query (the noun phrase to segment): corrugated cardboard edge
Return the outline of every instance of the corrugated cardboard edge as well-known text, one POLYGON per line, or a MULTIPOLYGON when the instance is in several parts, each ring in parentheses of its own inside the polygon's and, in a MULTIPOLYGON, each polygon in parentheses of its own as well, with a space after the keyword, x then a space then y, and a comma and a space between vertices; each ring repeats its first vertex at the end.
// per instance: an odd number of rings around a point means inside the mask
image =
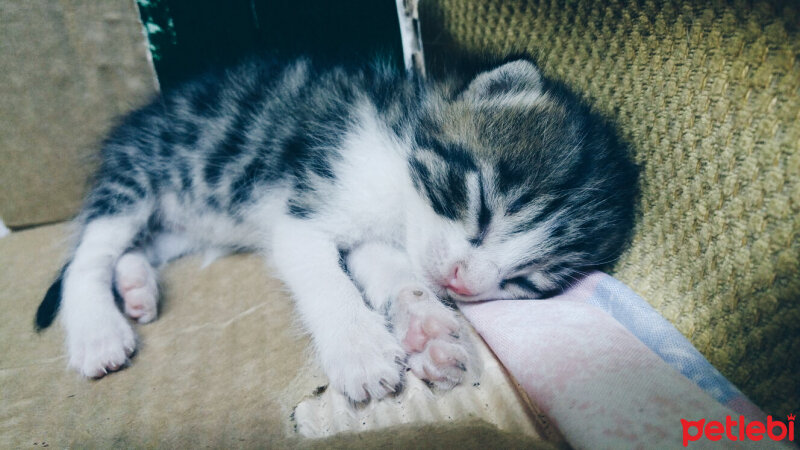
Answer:
POLYGON ((491 424, 503 431, 522 434, 535 439, 547 441, 560 448, 568 448, 566 442, 552 423, 528 398, 478 334, 469 326, 471 338, 476 344, 478 356, 484 368, 479 381, 464 383, 447 392, 433 392, 426 384, 409 373, 404 391, 398 396, 371 403, 355 409, 344 396, 320 382, 326 379, 318 373, 316 378, 318 386, 309 392, 294 408, 289 416, 288 426, 298 435, 308 438, 323 438, 345 433, 372 431, 407 424, 453 424, 478 420, 491 424))

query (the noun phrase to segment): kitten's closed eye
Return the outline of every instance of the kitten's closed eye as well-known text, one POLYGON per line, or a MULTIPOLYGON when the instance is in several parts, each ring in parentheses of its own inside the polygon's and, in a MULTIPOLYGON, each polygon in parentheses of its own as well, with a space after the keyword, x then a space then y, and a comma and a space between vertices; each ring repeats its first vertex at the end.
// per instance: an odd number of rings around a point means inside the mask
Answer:
POLYGON ((521 276, 518 276, 506 279, 501 281, 500 286, 501 289, 511 286, 517 287, 533 293, 538 293, 539 291, 535 284, 530 281, 527 277, 521 276))
POLYGON ((470 244, 477 247, 482 244, 488 233, 490 224, 492 220, 492 212, 487 203, 483 185, 483 178, 479 172, 478 176, 479 196, 479 204, 477 214, 477 235, 469 240, 470 244))
POLYGON ((501 280, 500 287, 501 290, 510 289, 517 293, 518 296, 523 296, 531 298, 543 299, 551 297, 562 292, 562 288, 557 286, 554 289, 553 287, 547 288, 536 283, 526 276, 517 276, 501 280))

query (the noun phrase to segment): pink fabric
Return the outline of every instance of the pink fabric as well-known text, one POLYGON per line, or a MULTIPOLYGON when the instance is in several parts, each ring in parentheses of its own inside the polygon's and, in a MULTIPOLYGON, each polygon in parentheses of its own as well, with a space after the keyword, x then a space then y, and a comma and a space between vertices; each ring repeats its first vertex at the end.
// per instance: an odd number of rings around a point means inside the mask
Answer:
MULTIPOLYGON (((722 420, 728 415, 738 417, 738 413, 724 406, 666 362, 610 315, 594 305, 561 299, 550 300, 517 301, 495 301, 460 305, 461 310, 534 402, 549 416, 571 445, 577 448, 682 448, 682 419, 693 420, 699 419, 722 420)), ((596 280, 589 280, 575 287, 585 294, 593 291, 596 280)), ((692 446, 715 444, 706 440, 692 446)), ((716 443, 723 446, 733 444, 724 440, 716 443)))

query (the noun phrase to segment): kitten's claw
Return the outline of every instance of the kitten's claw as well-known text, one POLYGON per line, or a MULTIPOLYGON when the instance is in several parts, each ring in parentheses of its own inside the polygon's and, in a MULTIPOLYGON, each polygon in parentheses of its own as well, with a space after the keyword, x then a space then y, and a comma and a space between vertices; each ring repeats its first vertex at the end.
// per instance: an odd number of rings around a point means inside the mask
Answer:
POLYGON ((450 389, 460 383, 468 369, 461 359, 468 360, 468 351, 462 346, 434 339, 423 352, 412 354, 409 359, 409 366, 412 372, 418 377, 429 381, 437 388, 445 390, 450 389))
POLYGON ((398 391, 397 388, 391 386, 386 380, 382 378, 379 382, 381 386, 392 394, 397 394, 398 391))
POLYGON ((372 400, 378 400, 387 396, 396 394, 402 387, 405 362, 405 353, 395 338, 386 328, 383 320, 368 321, 346 340, 337 341, 334 348, 330 349, 331 359, 322 361, 324 369, 330 380, 332 386, 347 397, 353 405, 357 407, 372 400))

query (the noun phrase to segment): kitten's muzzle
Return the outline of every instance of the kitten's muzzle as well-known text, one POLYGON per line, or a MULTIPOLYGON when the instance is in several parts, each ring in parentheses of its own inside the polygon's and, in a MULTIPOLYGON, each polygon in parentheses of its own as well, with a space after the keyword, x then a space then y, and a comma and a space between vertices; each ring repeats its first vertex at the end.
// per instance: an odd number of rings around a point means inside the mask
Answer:
POLYGON ((459 275, 459 271, 463 272, 459 265, 456 265, 451 273, 447 278, 446 283, 442 286, 447 290, 460 296, 470 297, 475 294, 468 288, 466 286, 463 279, 459 275))

